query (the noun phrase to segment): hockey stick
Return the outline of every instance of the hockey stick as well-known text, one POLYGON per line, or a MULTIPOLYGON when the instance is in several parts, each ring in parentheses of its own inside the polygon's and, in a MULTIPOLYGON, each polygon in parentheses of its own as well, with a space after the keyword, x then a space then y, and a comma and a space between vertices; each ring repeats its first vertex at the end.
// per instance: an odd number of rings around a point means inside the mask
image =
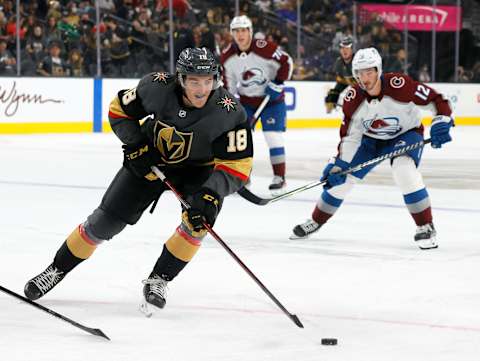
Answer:
POLYGON ((270 95, 266 95, 258 107, 253 116, 250 120, 250 124, 252 129, 254 128, 262 111, 263 111, 270 99, 270 95))
MULTIPOLYGON (((293 195, 324 184, 328 181, 325 180, 318 180, 297 188, 278 196, 271 198, 262 198, 256 195, 246 188, 244 187, 237 192, 241 197, 254 204, 262 206, 275 202, 293 195)), ((378 163, 386 159, 389 159, 401 155, 430 143, 432 139, 426 139, 391 152, 357 165, 341 172, 338 174, 343 175, 350 174, 360 170, 370 165, 378 163)))
MULTIPOLYGON (((205 228, 212 236, 230 255, 256 283, 268 296, 298 327, 303 328, 304 326, 296 315, 290 313, 280 302, 242 261, 240 259, 229 247, 222 239, 212 228, 211 226, 204 221, 203 225, 205 228)), ((167 180, 165 176, 156 166, 152 166, 151 169, 170 190, 171 190, 182 205, 187 210, 191 208, 190 204, 184 200, 173 185, 167 180)))
POLYGON ((27 303, 36 308, 48 313, 49 314, 64 321, 93 335, 102 337, 108 340, 110 340, 108 336, 107 336, 99 329, 95 329, 87 327, 73 320, 54 311, 31 300, 5 288, 0 285, 0 290, 22 301, 27 303))

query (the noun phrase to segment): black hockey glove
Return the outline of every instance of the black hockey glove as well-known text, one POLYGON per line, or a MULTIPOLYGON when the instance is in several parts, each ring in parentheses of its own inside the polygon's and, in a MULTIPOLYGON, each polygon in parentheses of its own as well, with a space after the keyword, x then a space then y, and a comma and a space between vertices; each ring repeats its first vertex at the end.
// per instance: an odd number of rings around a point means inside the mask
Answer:
POLYGON ((222 200, 220 196, 215 192, 207 188, 201 188, 200 190, 192 195, 187 197, 187 202, 191 205, 190 209, 186 211, 189 222, 193 228, 193 230, 197 232, 203 229, 203 223, 204 221, 211 226, 213 226, 221 206, 222 200))
POLYGON ((339 96, 339 94, 337 90, 335 89, 331 89, 325 98, 325 103, 327 114, 331 113, 337 104, 339 96))
POLYGON ((331 103, 335 104, 338 102, 339 96, 340 95, 338 91, 334 88, 335 89, 330 89, 326 97, 325 98, 325 103, 331 103))
POLYGON ((122 146, 124 154, 124 160, 123 165, 138 177, 142 178, 145 177, 151 173, 151 166, 156 163, 152 154, 152 148, 151 144, 145 143, 134 145, 124 145, 122 146))

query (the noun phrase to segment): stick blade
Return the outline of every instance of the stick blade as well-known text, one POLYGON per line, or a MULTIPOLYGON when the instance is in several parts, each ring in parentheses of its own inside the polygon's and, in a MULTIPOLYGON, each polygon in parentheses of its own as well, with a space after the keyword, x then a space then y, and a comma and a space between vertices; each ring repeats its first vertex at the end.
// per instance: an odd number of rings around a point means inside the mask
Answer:
POLYGON ((293 322, 300 328, 304 328, 303 324, 302 323, 298 317, 299 316, 291 314, 290 317, 293 322))
POLYGON ((90 328, 91 329, 87 329, 89 330, 87 331, 93 335, 101 337, 106 339, 110 341, 110 339, 102 330, 98 329, 94 329, 90 328))
POLYGON ((244 187, 237 191, 237 192, 241 197, 254 204, 262 206, 268 204, 271 200, 272 199, 261 198, 250 191, 246 188, 244 187))

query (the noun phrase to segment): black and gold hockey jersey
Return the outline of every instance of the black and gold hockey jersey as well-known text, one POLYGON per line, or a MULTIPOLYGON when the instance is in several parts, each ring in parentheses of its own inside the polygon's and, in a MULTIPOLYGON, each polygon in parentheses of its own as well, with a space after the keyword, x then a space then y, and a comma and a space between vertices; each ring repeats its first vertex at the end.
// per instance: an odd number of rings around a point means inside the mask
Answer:
POLYGON ((211 92, 209 99, 203 108, 186 107, 182 99, 182 89, 173 76, 166 73, 152 73, 142 78, 137 87, 120 91, 110 104, 109 118, 112 129, 122 142, 131 146, 147 142, 154 146, 159 165, 165 168, 206 166, 213 168, 212 174, 203 185, 223 196, 236 192, 247 180, 251 172, 253 152, 253 144, 245 110, 228 91, 221 87, 211 92))
POLYGON ((331 89, 328 93, 327 98, 326 96, 325 101, 328 105, 328 103, 333 104, 333 108, 337 104, 339 96, 344 89, 351 85, 355 85, 356 82, 352 74, 352 62, 347 63, 341 58, 343 57, 338 57, 334 65, 334 69, 336 76, 336 83, 335 87, 331 89))

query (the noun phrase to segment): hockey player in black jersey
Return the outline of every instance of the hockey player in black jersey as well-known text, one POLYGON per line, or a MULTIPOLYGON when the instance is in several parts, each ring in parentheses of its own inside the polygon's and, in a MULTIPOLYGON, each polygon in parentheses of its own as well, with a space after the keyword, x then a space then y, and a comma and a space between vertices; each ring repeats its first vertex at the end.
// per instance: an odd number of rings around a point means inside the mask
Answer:
MULTIPOLYGON (((55 287, 71 270, 88 258, 103 241, 110 239, 123 230, 127 224, 134 225, 146 209, 162 195, 167 187, 151 172, 151 166, 156 165, 191 205, 191 209, 182 211, 180 224, 164 245, 161 254, 144 284, 145 301, 161 308, 165 306, 167 283, 174 279, 196 254, 206 233, 203 222, 213 225, 222 205, 223 198, 235 192, 245 184, 251 172, 253 152, 251 134, 244 109, 220 84, 219 66, 210 51, 204 48, 187 48, 181 52, 176 65, 176 76, 165 73, 152 73, 142 78, 137 87, 120 91, 110 104, 109 119, 113 131, 123 144, 124 161, 122 166, 106 191, 100 204, 86 220, 75 228, 58 250, 53 260, 46 270, 27 282, 24 290, 27 297, 33 300, 40 298, 55 287)), ((159 206, 157 215, 161 216, 162 210, 159 206)))
POLYGON ((327 113, 331 113, 337 104, 340 94, 350 85, 355 85, 356 82, 352 74, 352 60, 354 55, 353 46, 353 40, 351 36, 345 36, 340 42, 339 46, 340 48, 340 56, 336 60, 334 67, 336 78, 336 83, 334 88, 330 89, 325 99, 325 105, 327 113))

